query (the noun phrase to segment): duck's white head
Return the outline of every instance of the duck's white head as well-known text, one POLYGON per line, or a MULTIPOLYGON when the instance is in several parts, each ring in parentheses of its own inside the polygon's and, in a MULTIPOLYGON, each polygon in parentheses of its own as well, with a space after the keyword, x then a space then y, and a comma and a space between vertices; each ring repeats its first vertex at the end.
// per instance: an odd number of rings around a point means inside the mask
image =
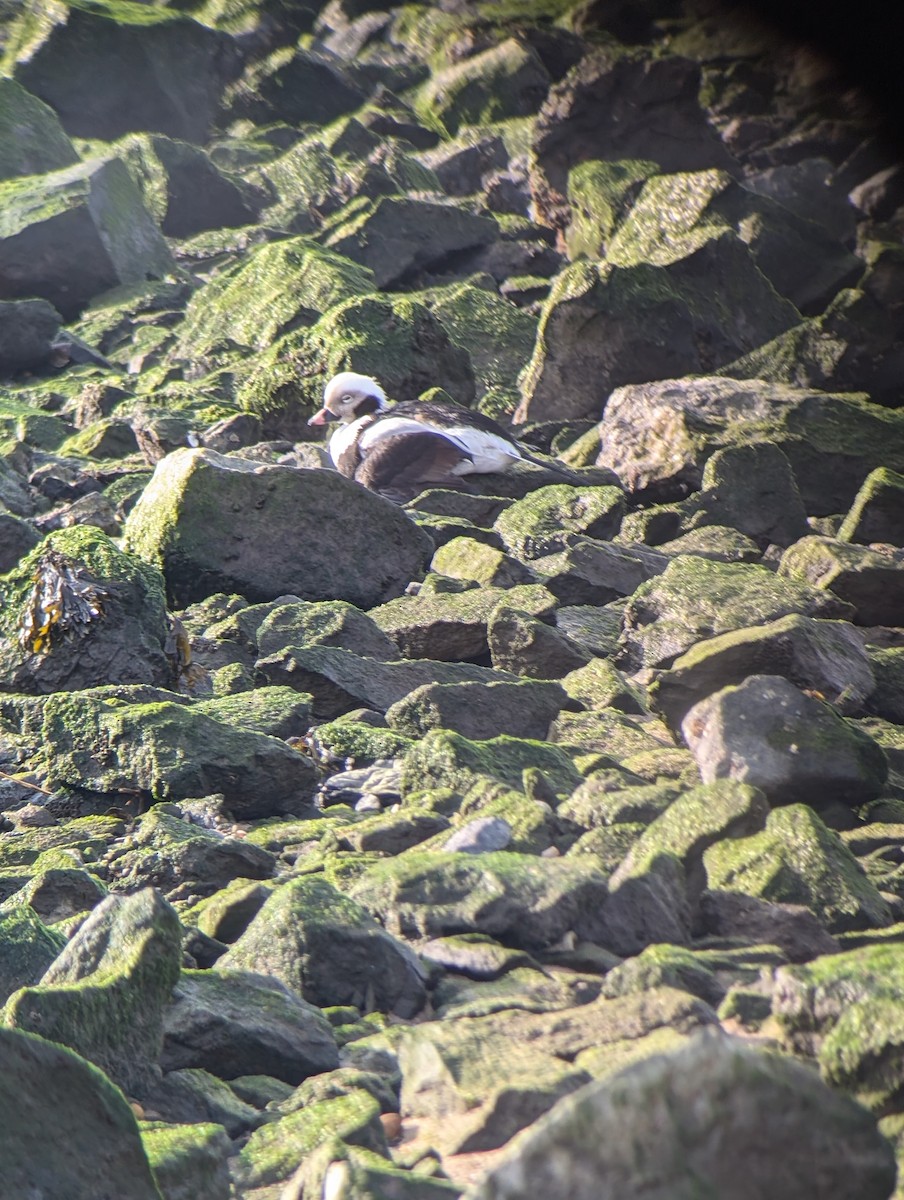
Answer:
POLYGON ((335 420, 347 425, 361 416, 384 410, 387 406, 386 395, 383 389, 373 378, 353 372, 342 372, 330 379, 325 388, 323 407, 309 419, 308 425, 322 425, 335 420))

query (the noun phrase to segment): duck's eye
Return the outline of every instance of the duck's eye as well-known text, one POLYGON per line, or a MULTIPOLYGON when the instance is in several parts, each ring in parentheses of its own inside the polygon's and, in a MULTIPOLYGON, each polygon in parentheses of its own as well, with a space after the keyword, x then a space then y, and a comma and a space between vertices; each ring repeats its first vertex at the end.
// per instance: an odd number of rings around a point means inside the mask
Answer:
POLYGON ((346 404, 344 403, 349 403, 353 400, 353 396, 349 394, 346 394, 341 397, 341 403, 346 404))

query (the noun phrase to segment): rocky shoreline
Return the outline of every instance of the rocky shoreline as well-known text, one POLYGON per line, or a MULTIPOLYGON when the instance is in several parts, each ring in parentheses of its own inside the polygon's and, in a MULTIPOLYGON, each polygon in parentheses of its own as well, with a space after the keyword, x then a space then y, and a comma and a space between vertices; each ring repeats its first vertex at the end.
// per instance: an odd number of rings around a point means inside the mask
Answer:
POLYGON ((189 0, 171 8, 107 0, 0 9, 0 1036, 0 1198, 57 1193, 93 1200, 494 1200, 717 1196, 889 1200, 904 1147, 901 1009, 904 998, 904 171, 869 106, 814 52, 701 3, 454 3, 381 9, 364 1, 189 0), (335 473, 308 421, 337 370, 374 374, 394 400, 445 399, 495 417, 536 453, 568 465, 574 484, 531 462, 394 503, 335 473))

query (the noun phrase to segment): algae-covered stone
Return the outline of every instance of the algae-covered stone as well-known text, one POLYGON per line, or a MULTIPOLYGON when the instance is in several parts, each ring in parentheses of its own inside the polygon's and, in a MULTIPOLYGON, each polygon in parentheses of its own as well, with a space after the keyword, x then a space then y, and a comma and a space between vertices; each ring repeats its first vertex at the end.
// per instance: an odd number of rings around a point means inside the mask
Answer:
POLYGON ((554 607, 553 597, 545 588, 535 585, 520 585, 508 589, 485 587, 454 593, 419 594, 415 596, 402 596, 372 610, 369 615, 395 643, 404 657, 454 661, 480 658, 487 653, 488 626, 495 608, 501 603, 548 616, 554 607))
MULTIPOLYGON (((648 711, 646 700, 641 690, 606 659, 595 657, 589 663, 570 672, 561 679, 561 685, 571 699, 589 710, 602 710, 613 708, 623 713, 641 714, 648 711)), ((574 634, 568 639, 574 644, 574 634)))
POLYGON ((699 642, 722 633, 772 621, 792 613, 828 618, 849 616, 851 608, 820 589, 793 578, 777 578, 774 573, 759 565, 719 563, 692 556, 682 556, 670 562, 663 573, 638 587, 625 609, 620 656, 628 667, 667 666, 699 642))
POLYGON ((556 279, 541 312, 534 353, 522 376, 518 421, 599 415, 610 392, 625 385, 707 371, 732 360, 740 347, 751 348, 793 325, 798 315, 792 304, 780 298, 754 264, 748 250, 732 231, 706 228, 683 244, 680 239, 659 262, 636 259, 572 263, 556 279), (730 320, 730 313, 741 303, 756 319, 744 330, 730 320))
POLYGON ((479 776, 488 776, 514 787, 521 787, 523 770, 537 767, 555 791, 570 793, 581 781, 581 777, 570 756, 561 748, 547 743, 503 735, 477 743, 449 730, 433 730, 413 746, 403 760, 402 788, 404 795, 427 788, 445 787, 464 793, 479 776))
POLYGON ((492 218, 476 215, 452 205, 423 200, 387 196, 362 203, 352 202, 349 212, 340 212, 325 235, 325 244, 334 251, 351 259, 372 271, 378 288, 385 288, 397 283, 409 274, 437 264, 452 254, 486 245, 498 237, 498 226, 492 218))
POLYGON ((206 139, 225 83, 233 71, 238 56, 231 37, 175 11, 139 9, 107 0, 90 6, 26 7, 12 27, 4 61, 5 70, 56 111, 70 136, 112 139, 128 131, 152 129, 199 144, 206 139), (111 61, 118 65, 118 71, 109 71, 111 61), (36 20, 35 9, 44 16, 36 20))
POLYGON ((612 487, 595 487, 579 488, 564 483, 540 488, 523 499, 516 502, 500 514, 494 525, 509 550, 518 557, 533 559, 564 549, 568 534, 577 534, 608 541, 617 535, 625 510, 624 497, 620 489, 612 487))
POLYGON ((371 273, 343 256, 330 252, 303 236, 256 246, 234 266, 214 277, 190 299, 172 356, 176 361, 202 359, 224 343, 232 343, 258 350, 266 348, 288 329, 313 324, 325 311, 352 296, 371 292, 375 284, 371 273))
POLYGON ((618 225, 632 205, 645 180, 658 173, 658 164, 649 160, 630 160, 614 161, 591 159, 578 164, 569 172, 567 197, 570 210, 569 224, 564 237, 571 261, 583 258, 597 259, 604 256, 606 247, 618 225))
POLYGON ((40 174, 70 165, 78 161, 78 155, 72 143, 63 130, 54 110, 9 77, 0 80, 0 142, 3 148, 0 157, 0 179, 40 174))
POLYGON ((854 1102, 830 1089, 807 1067, 725 1037, 699 1035, 677 1050, 657 1055, 586 1088, 562 1102, 504 1154, 503 1159, 466 1193, 468 1200, 511 1200, 533 1188, 553 1200, 638 1200, 642 1194, 685 1200, 707 1193, 749 1200, 768 1194, 778 1200, 793 1200, 803 1194, 825 1200, 885 1200, 894 1185, 895 1169, 892 1149, 876 1128, 875 1118, 854 1102))
POLYGON ((320 1011, 271 977, 252 973, 214 970, 183 971, 164 1017, 164 1039, 161 1065, 165 1071, 186 1068, 202 1068, 228 1080, 243 1075, 266 1074, 296 1086, 309 1076, 332 1070, 340 1064, 331 1025, 320 1011))
MULTIPOLYGON (((455 526, 456 535, 438 546, 431 561, 431 569, 437 573, 451 578, 473 581, 485 587, 509 588, 535 581, 535 576, 528 566, 496 546, 476 539, 475 534, 481 532, 475 526, 473 534, 469 529, 464 535, 460 535, 460 526, 455 526)), ((427 527, 436 539, 435 524, 427 527)), ((445 521, 450 518, 432 518, 445 521)), ((489 535, 496 541, 495 535, 489 535)))
POLYGON ((633 877, 644 874, 660 854, 673 854, 682 861, 689 895, 695 899, 707 882, 703 866, 704 852, 711 846, 726 839, 738 838, 761 831, 766 823, 769 810, 763 793, 754 787, 729 781, 719 781, 688 790, 676 798, 661 815, 657 816, 631 848, 610 881, 610 887, 614 890, 633 877))
POLYGON ((262 601, 291 593, 305 600, 344 599, 365 608, 402 592, 409 581, 421 575, 432 548, 429 538, 394 506, 334 472, 271 467, 202 450, 185 449, 163 459, 125 524, 124 545, 142 558, 160 565, 177 603, 187 604, 219 591, 244 593, 249 599, 262 601), (330 535, 336 512, 343 512, 341 539, 330 535), (223 512, 229 512, 229 533, 222 528, 223 512))
POLYGON ((49 771, 55 785, 89 786, 100 792, 138 791, 160 799, 183 799, 220 793, 232 815, 249 817, 304 812, 315 787, 315 771, 309 760, 279 739, 227 725, 191 708, 178 698, 129 703, 101 691, 97 693, 58 694, 48 699, 43 711, 43 736, 49 771))
POLYGON ((240 1152, 237 1173, 243 1189, 288 1181, 301 1161, 327 1139, 337 1137, 347 1143, 387 1154, 385 1136, 379 1119, 380 1109, 378 1101, 363 1089, 357 1089, 344 1095, 320 1101, 282 1116, 262 1126, 253 1133, 240 1152))
POLYGON ((268 879, 275 870, 275 859, 263 849, 238 838, 224 837, 219 833, 188 822, 166 811, 166 806, 157 805, 141 817, 111 867, 117 889, 123 891, 144 885, 155 886, 165 893, 191 886, 196 893, 208 894, 235 879, 268 879))
POLYGON ((503 851, 474 855, 461 853, 416 850, 367 868, 354 884, 351 893, 369 910, 380 913, 388 928, 404 936, 432 937, 465 932, 482 932, 522 948, 540 948, 552 945, 569 930, 583 922, 592 928, 595 911, 601 908, 606 894, 606 880, 589 861, 549 859, 503 851))
POLYGON ((556 679, 587 664, 589 655, 555 628, 517 608, 504 603, 497 606, 492 613, 487 626, 487 643, 493 667, 519 675, 541 679, 556 679))
POLYGON ((888 760, 880 745, 864 731, 842 718, 831 706, 803 692, 781 676, 751 675, 737 686, 724 688, 691 707, 680 725, 705 783, 718 779, 735 779, 761 788, 773 805, 798 802, 825 807, 836 801, 854 807, 876 798, 881 792, 888 774, 888 760))
POLYGON ((0 914, 0 998, 3 1002, 18 989, 36 984, 63 948, 65 941, 61 934, 48 928, 29 905, 21 904, 7 909, 0 914))
POLYGON ((372 617, 344 601, 323 601, 319 602, 291 602, 273 609, 257 629, 255 640, 259 655, 263 657, 273 654, 287 646, 303 647, 313 645, 336 646, 366 657, 387 661, 397 658, 398 647, 375 623, 372 617))
POLYGON ((904 1029, 902 1003, 904 991, 904 951, 899 943, 864 947, 820 958, 813 963, 780 968, 776 973, 772 1008, 785 1042, 793 1051, 815 1057, 827 1082, 856 1094, 875 1110, 891 1101, 904 1081, 901 1058, 904 1029))
POLYGON ((261 1115, 251 1105, 240 1099, 230 1086, 208 1072, 200 1069, 187 1068, 169 1072, 148 1092, 144 1104, 172 1124, 213 1122, 223 1127, 230 1138, 242 1137, 259 1124, 261 1115))
POLYGON ((904 470, 904 420, 898 412, 870 403, 862 393, 834 393, 753 378, 735 379, 707 376, 694 379, 667 379, 620 388, 609 397, 600 427, 601 449, 596 465, 611 467, 629 492, 660 500, 677 499, 702 486, 704 462, 721 447, 767 442, 780 448, 790 463, 807 513, 817 516, 846 511, 869 470, 882 466, 904 470))
POLYGON ((166 683, 171 669, 163 652, 167 633, 163 579, 157 569, 120 550, 108 536, 90 525, 59 530, 46 536, 10 573, 0 579, 0 690, 41 693, 77 689, 112 683, 166 683))
POLYGON ((662 552, 637 545, 628 546, 572 535, 563 551, 543 555, 531 562, 532 569, 550 591, 566 606, 601 606, 630 595, 644 582, 663 572, 671 560, 662 552))
POLYGON ((224 695, 196 702, 194 710, 237 729, 260 733, 283 739, 300 735, 310 726, 311 698, 290 688, 263 686, 244 691, 236 695, 224 695))
POLYGON ((550 77, 537 53, 518 38, 508 38, 490 48, 436 72, 418 93, 418 106, 444 125, 454 135, 461 126, 523 116, 536 112, 546 95, 550 82, 550 77))
MULTIPOLYGON (((58 334, 62 319, 59 313, 48 301, 39 299, 25 299, 16 301, 0 301, 0 375, 10 376, 47 367, 53 359, 53 344, 58 334)), ((20 431, 25 433, 25 421, 19 424, 20 431)))
POLYGON ((0 225, 0 268, 8 281, 5 297, 38 296, 50 301, 67 319, 74 318, 90 299, 117 285, 166 276, 174 270, 174 261, 163 237, 143 205, 137 188, 122 161, 92 159, 38 176, 28 176, 0 182, 3 221, 0 225))
POLYGON ((0 1110, 3 1114, 0 1136, 0 1152, 4 1165, 3 1186, 10 1196, 65 1195, 73 1200, 90 1200, 104 1194, 124 1200, 163 1200, 141 1142, 137 1120, 124 1095, 100 1070, 71 1050, 38 1036, 10 1029, 0 1029, 0 1044, 4 1065, 0 1085, 0 1110), (55 1136, 47 1138, 48 1120, 52 1122, 55 1136))
POLYGON ((470 739, 485 739, 505 734, 518 737, 543 739, 547 734, 551 723, 568 700, 558 683, 535 680, 524 680, 516 683, 491 683, 427 684, 417 688, 387 711, 387 720, 392 727, 413 738, 422 737, 432 729, 451 729, 470 739))
POLYGON ((805 580, 815 586, 826 590, 854 607, 856 622, 863 625, 900 624, 904 608, 904 562, 900 556, 892 558, 866 547, 827 537, 811 536, 802 539, 786 550, 778 569, 783 576, 805 580))
POLYGON ((614 998, 648 990, 655 987, 673 987, 697 996, 716 1007, 723 998, 726 989, 703 959, 688 948, 669 945, 654 945, 646 948, 637 956, 614 968, 606 976, 601 994, 609 998, 614 998))
POLYGON ((9 997, 1 1018, 6 1026, 36 1033, 71 1047, 102 1068, 130 1094, 139 1095, 153 1083, 162 1044, 162 1014, 178 977, 181 958, 180 926, 174 910, 150 887, 126 897, 108 896, 89 916, 35 986, 22 988, 9 997))
POLYGON ((399 1016, 412 1017, 421 1007, 425 998, 424 973, 414 953, 384 930, 355 900, 343 895, 321 877, 300 878, 284 884, 273 892, 237 943, 219 961, 217 969, 254 971, 277 978, 310 1003, 322 1005, 352 1004, 356 1007, 396 1012, 399 1016))
POLYGON ((856 496, 838 532, 838 540, 864 544, 885 543, 900 547, 904 544, 904 475, 884 467, 878 467, 867 476, 856 496))
POLYGON ((883 926, 889 923, 891 916, 887 905, 850 851, 810 808, 801 804, 794 804, 770 812, 764 831, 747 838, 716 843, 705 852, 704 861, 709 888, 737 892, 774 901, 805 904, 834 932, 883 926))
POLYGON ((650 692, 654 708, 663 713, 673 729, 677 729, 691 706, 727 686, 740 684, 752 674, 782 675, 799 688, 816 690, 844 714, 859 712, 877 684, 862 638, 847 622, 820 620, 796 614, 791 614, 778 620, 748 628, 736 629, 696 644, 656 678, 650 692))
POLYGON ((155 1178, 166 1200, 228 1200, 231 1186, 227 1161, 231 1151, 231 1141, 222 1126, 210 1123, 204 1124, 172 1125, 159 1121, 144 1121, 141 1126, 141 1139, 155 1178))
POLYGON ((282 684, 313 694, 313 711, 316 718, 326 720, 340 716, 362 706, 382 712, 420 686, 430 683, 491 682, 515 678, 511 675, 467 663, 450 663, 424 659, 383 662, 336 647, 312 645, 305 648, 290 647, 257 660, 256 667, 259 676, 274 684, 282 684))

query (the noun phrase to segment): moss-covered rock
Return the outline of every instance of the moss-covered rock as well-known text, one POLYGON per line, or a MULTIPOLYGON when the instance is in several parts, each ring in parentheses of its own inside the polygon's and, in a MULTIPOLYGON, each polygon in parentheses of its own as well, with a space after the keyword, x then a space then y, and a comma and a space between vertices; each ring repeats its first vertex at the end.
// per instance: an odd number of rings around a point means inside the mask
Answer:
POLYGON ((566 931, 586 921, 592 925, 593 911, 601 907, 606 894, 605 879, 589 861, 550 859, 504 851, 476 854, 416 850, 367 868, 354 884, 351 893, 369 910, 380 913, 387 926, 403 936, 433 937, 466 932, 481 932, 522 948, 542 948, 554 944, 566 931))
POLYGON ((813 963, 780 968, 776 973, 772 1009, 786 1045, 793 1051, 815 1057, 824 1078, 833 1085, 854 1093, 875 1110, 884 1106, 897 1094, 902 1082, 901 1045, 904 1038, 901 1016, 904 956, 900 944, 868 946, 820 958, 813 963))
POLYGON ((537 767, 556 792, 569 792, 581 782, 581 776, 567 752, 559 747, 539 741, 503 736, 476 742, 447 730, 434 730, 412 747, 403 760, 402 788, 405 795, 427 788, 450 788, 461 793, 466 792, 478 776, 489 777, 513 787, 521 787, 523 770, 537 767))
POLYGON ((787 577, 805 580, 815 586, 826 590, 855 608, 854 621, 862 625, 897 624, 904 604, 904 556, 892 558, 866 547, 827 537, 811 536, 802 539, 786 550, 779 567, 780 573, 787 577))
POLYGON ((185 604, 220 591, 244 593, 249 599, 263 601, 290 593, 306 600, 341 599, 366 607, 401 593, 409 581, 421 574, 432 547, 428 538, 391 504, 331 471, 268 467, 208 451, 187 449, 164 458, 126 522, 123 544, 142 559, 160 565, 176 602, 185 604), (335 530, 333 518, 337 510, 345 513, 341 539, 319 536, 319 531, 335 530), (229 533, 223 527, 223 512, 229 512, 229 533))
POLYGON ((48 769, 54 782, 106 792, 135 791, 160 799, 181 799, 220 793, 232 814, 251 817, 304 811, 314 790, 315 772, 310 761, 275 737, 240 729, 194 710, 179 698, 129 703, 101 691, 97 693, 59 694, 49 698, 44 708, 43 735, 48 769))
POLYGON ((722 633, 772 621, 792 613, 829 618, 850 616, 851 608, 816 587, 794 578, 778 578, 764 567, 752 564, 732 564, 715 562, 692 556, 681 556, 671 561, 663 573, 638 587, 625 609, 619 656, 628 667, 667 666, 698 643, 722 633))
POLYGON ((2 1023, 8 1027, 34 1032, 78 1051, 101 1068, 132 1095, 140 1095, 152 1085, 162 1044, 162 1014, 178 977, 181 958, 180 929, 175 911, 149 887, 128 897, 109 896, 89 916, 36 986, 22 988, 9 998, 2 1012, 2 1023))
POLYGON ((838 532, 838 540, 864 544, 877 543, 889 543, 895 546, 904 545, 904 475, 884 467, 878 467, 867 476, 856 496, 838 532))
POLYGON ((572 533, 610 542, 618 533, 625 510, 624 496, 617 487, 595 487, 579 488, 564 483, 541 488, 503 510, 493 526, 511 553, 521 558, 534 559, 563 549, 572 533))
POLYGON ((0 1148, 4 1162, 4 1186, 13 1194, 22 1196, 66 1188, 72 1197, 96 1195, 99 1185, 124 1200, 163 1200, 142 1144, 135 1115, 122 1092, 102 1072, 75 1052, 42 1037, 12 1029, 0 1029, 0 1041, 5 1065, 0 1086, 0 1110, 4 1112, 0 1148), (47 1142, 44 1127, 49 1096, 53 1098, 57 1136, 47 1142))
POLYGON ((9 907, 0 914, 0 998, 3 1002, 18 989, 36 984, 66 943, 63 935, 48 928, 28 904, 18 904, 9 907))
POLYGON ((163 684, 169 680, 171 669, 163 652, 167 630, 163 581, 158 569, 120 550, 108 536, 92 526, 76 526, 51 533, 7 575, 0 579, 0 668, 4 681, 2 690, 43 693, 84 688, 109 683, 143 683, 163 684))
POLYGON ((20 280, 12 295, 40 296, 50 301, 67 319, 76 316, 89 300, 115 285, 166 276, 174 270, 174 262, 162 235, 143 205, 137 188, 122 161, 93 159, 41 175, 5 180, 0 186, 4 218, 0 228, 0 262, 5 274, 20 280))
POLYGON ((344 601, 324 601, 320 602, 292 602, 274 607, 261 623, 255 634, 255 644, 260 657, 270 655, 287 646, 303 647, 313 645, 335 646, 368 657, 388 661, 397 657, 398 649, 395 643, 377 626, 372 617, 344 601))
POLYGON ((269 1075, 296 1086, 309 1076, 335 1069, 340 1064, 332 1028, 321 1012, 266 975, 214 969, 201 971, 183 971, 164 1019, 164 1042, 161 1062, 164 1069, 202 1068, 224 1079, 256 1074, 269 1075))
POLYGON ((852 854, 808 806, 797 804, 771 811, 763 832, 747 838, 718 842, 706 851, 704 861, 709 888, 741 893, 779 902, 803 904, 811 908, 831 931, 880 927, 890 922, 890 913, 887 905, 852 854))
POLYGON ((597 259, 604 257, 607 245, 638 194, 645 180, 659 172, 656 162, 642 160, 612 161, 592 159, 576 164, 569 173, 567 196, 571 216, 565 236, 569 257, 573 262, 582 258, 597 259))
POLYGON ((539 57, 530 46, 515 38, 509 38, 486 50, 436 72, 418 92, 417 105, 435 121, 439 121, 450 133, 455 134, 461 126, 528 115, 537 111, 548 90, 550 78, 539 57))
POLYGON ((230 1139, 221 1125, 211 1123, 203 1124, 171 1125, 161 1121, 143 1121, 140 1127, 141 1140, 155 1178, 166 1200, 228 1200, 230 1180, 227 1162, 231 1148, 230 1139))
POLYGON ((544 739, 551 723, 567 700, 558 683, 524 680, 516 683, 491 683, 427 684, 417 688, 387 711, 387 720, 392 727, 413 738, 422 737, 432 729, 449 729, 471 739, 484 739, 506 734, 511 736, 544 739))
POLYGON ((53 109, 10 78, 3 78, 0 87, 0 142, 3 148, 0 154, 0 179, 41 174, 76 163, 78 155, 72 143, 64 131, 53 109))
POLYGON ((352 1004, 361 1009, 374 1007, 406 1017, 412 1016, 421 1008, 425 996, 423 971, 414 953, 384 930, 355 900, 343 895, 321 877, 294 879, 276 889, 229 952, 219 960, 218 969, 254 971, 276 977, 310 1003, 322 1005, 352 1004))
POLYGON ((669 1177, 674 1196, 691 1196, 696 1191, 753 1196, 764 1192, 788 1200, 802 1190, 853 1200, 881 1200, 893 1185, 894 1156, 870 1114, 847 1098, 829 1089, 806 1067, 731 1039, 700 1035, 679 1048, 657 1055, 593 1084, 560 1105, 520 1139, 468 1194, 470 1200, 513 1200, 529 1178, 546 1196, 582 1200, 599 1195, 597 1180, 609 1179, 613 1195, 635 1193, 638 1174, 654 1168, 658 1177, 669 1177), (711 1136, 714 1126, 728 1131, 729 1142, 711 1136))

